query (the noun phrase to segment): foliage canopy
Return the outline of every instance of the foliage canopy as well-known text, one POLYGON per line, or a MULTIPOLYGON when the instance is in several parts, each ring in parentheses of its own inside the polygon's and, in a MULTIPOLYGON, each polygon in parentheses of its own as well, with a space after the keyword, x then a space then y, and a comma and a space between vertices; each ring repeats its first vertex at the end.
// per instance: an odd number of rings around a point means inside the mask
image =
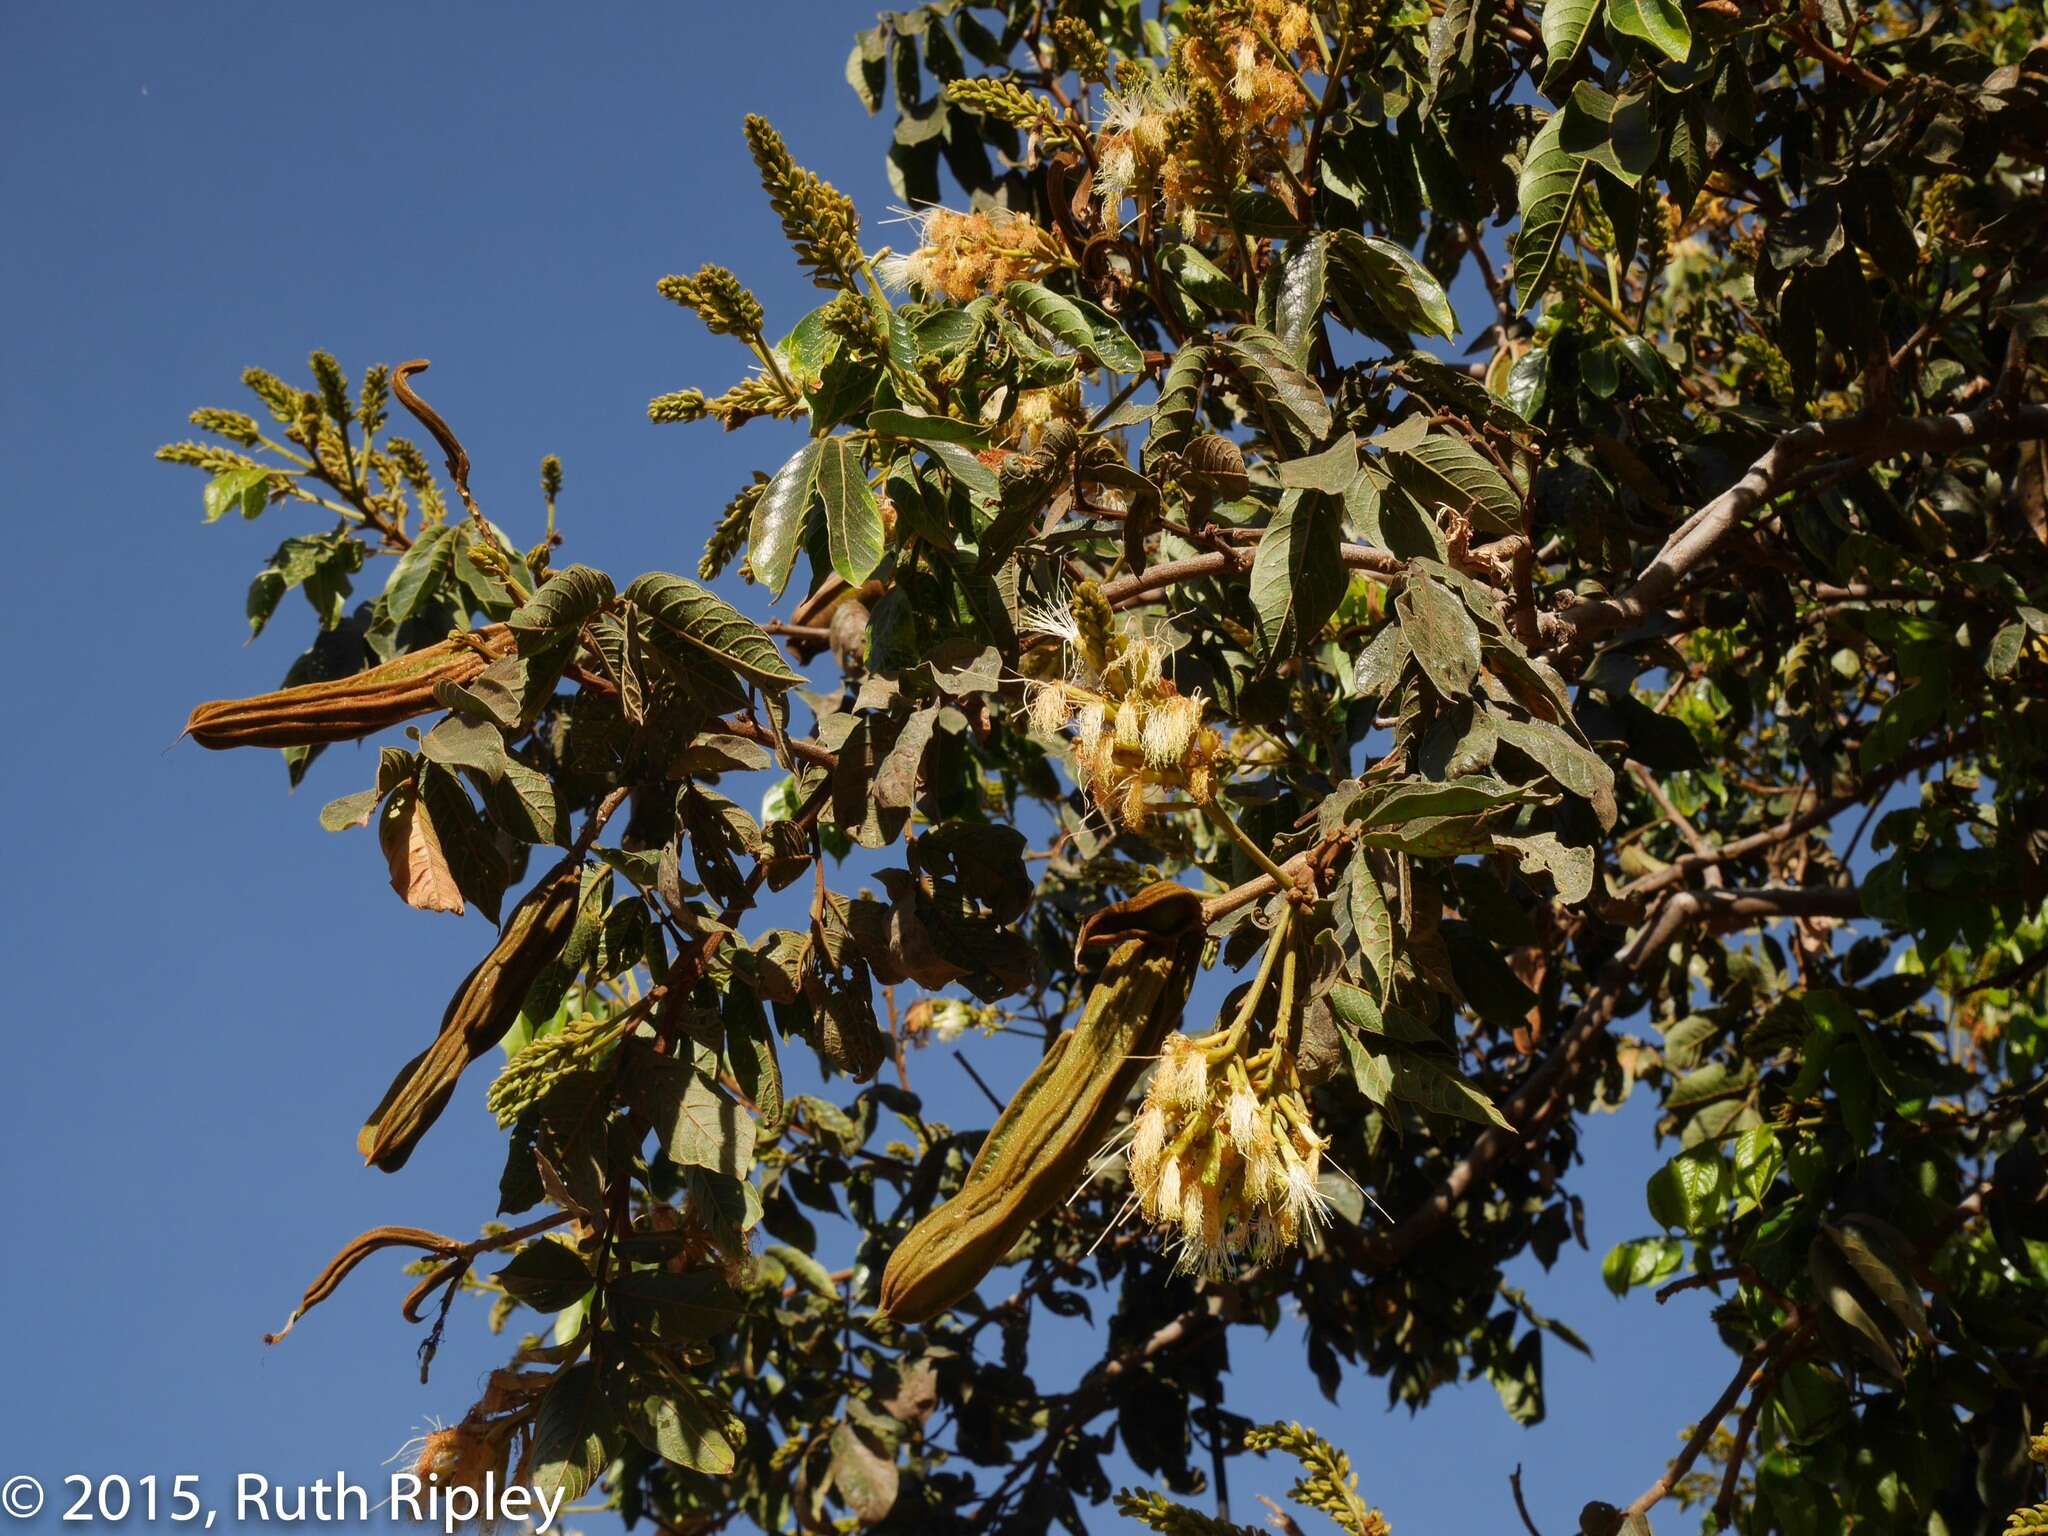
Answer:
MULTIPOLYGON (((343 1249, 301 1310, 386 1246, 422 1254, 409 1319, 475 1291, 507 1318, 547 1320, 424 1457, 448 1478, 501 1469, 692 1532, 725 1526, 1040 1532, 1110 1498, 1108 1447, 1189 1498, 1247 1449, 1298 1457, 1297 1501, 1357 1535, 1383 1530, 1338 1451, 1298 1426, 1248 1426, 1220 1390, 1231 1341, 1296 1315, 1325 1391, 1363 1373, 1417 1408, 1442 1384, 1484 1375, 1519 1420, 1542 1416, 1544 1342, 1578 1343, 1502 1278, 1509 1261, 1572 1246, 1580 1118, 1649 1093, 1671 1150, 1605 1280, 1708 1306, 1739 1365, 1674 1462, 1643 1491, 1588 1488, 1583 1531, 1641 1531, 1668 1497, 1746 1533, 1991 1532, 2042 1492, 2026 1452, 2048 1406, 2048 936, 2046 407, 2048 55, 2038 3, 1512 0, 936 1, 860 34, 846 76, 868 110, 895 114, 890 177, 917 213, 911 250, 878 251, 854 206, 755 117, 744 138, 797 260, 829 298, 787 329, 719 265, 658 285, 758 365, 731 388, 656 397, 653 421, 801 421, 803 444, 712 517, 698 579, 559 564, 559 463, 543 462, 545 534, 526 551, 470 495, 467 454, 400 364, 351 383, 320 353, 307 390, 251 369, 259 412, 196 411, 207 520, 309 514, 249 587, 252 634, 298 589, 319 626, 278 693, 196 710, 201 744, 282 747, 294 783, 326 744, 386 733, 374 783, 321 813, 331 831, 374 825, 397 895, 424 911, 485 913, 500 932, 360 1133, 365 1160, 390 1171, 412 1157, 466 1069, 504 1048, 488 1102, 510 1140, 495 1225, 473 1240, 381 1227, 343 1249), (1043 1035, 1047 1057, 989 1137, 932 1120, 911 1084, 916 1049, 981 1028, 1043 1035), (1047 1315, 1100 1321, 1102 1361, 1068 1390, 1033 1379, 1033 1324, 1047 1315), (1211 1028, 1181 1015, 1196 964, 1242 973, 1211 1028), (711 587, 733 569, 785 606, 759 623, 711 587), (792 1041, 816 1052, 828 1089, 784 1089, 792 1041), (1469 263, 1485 315, 1456 315, 1446 290, 1469 263), (756 902, 787 889, 802 926, 762 927, 756 902), (447 461, 393 430, 403 406, 447 461)), ((1143 1491, 1118 1507, 1165 1532, 1245 1529, 1143 1491)))

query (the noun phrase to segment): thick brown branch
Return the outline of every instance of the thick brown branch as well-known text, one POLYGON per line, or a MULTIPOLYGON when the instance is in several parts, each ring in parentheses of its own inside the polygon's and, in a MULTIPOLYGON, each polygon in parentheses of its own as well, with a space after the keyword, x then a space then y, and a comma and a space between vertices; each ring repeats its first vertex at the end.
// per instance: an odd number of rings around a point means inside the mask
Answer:
POLYGON ((1819 456, 1845 454, 1867 463, 1923 452, 1956 452, 1978 443, 2014 441, 2048 436, 2048 407, 2031 405, 2014 408, 1995 403, 1975 411, 1914 418, 1863 416, 1806 424, 1780 436, 1734 485, 1690 516, 1671 535, 1638 580, 1621 596, 1583 601, 1543 619, 1545 642, 1555 647, 1640 621, 1668 601, 1683 576, 1703 562, 1747 515, 1779 493, 1797 473, 1819 456))
MULTIPOLYGON (((1250 549, 1239 551, 1220 551, 1154 565, 1141 572, 1104 584, 1102 594, 1113 606, 1126 607, 1175 584, 1231 572, 1249 572, 1254 555, 1250 549)), ((1391 578, 1403 572, 1406 564, 1390 554, 1361 545, 1345 544, 1340 549, 1345 567, 1379 577, 1391 578)))

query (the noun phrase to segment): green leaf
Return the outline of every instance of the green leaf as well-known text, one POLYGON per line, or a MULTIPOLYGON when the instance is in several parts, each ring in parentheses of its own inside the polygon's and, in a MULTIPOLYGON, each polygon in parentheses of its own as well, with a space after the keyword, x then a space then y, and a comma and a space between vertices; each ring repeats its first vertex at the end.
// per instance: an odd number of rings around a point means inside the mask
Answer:
POLYGON ((613 1421, 599 1394, 597 1368, 586 1360, 569 1367, 551 1384, 541 1402, 534 1426, 530 1465, 531 1486, 545 1501, 560 1498, 564 1504, 581 1498, 614 1456, 605 1432, 613 1421))
POLYGON ((1509 1122, 1488 1096, 1436 1061, 1413 1052, 1399 1051, 1389 1057, 1392 1093, 1397 1097, 1428 1111, 1480 1124, 1512 1129, 1509 1122))
POLYGON ((1284 487, 1318 491, 1341 498, 1361 472, 1357 440, 1348 431, 1332 446, 1316 454, 1284 461, 1278 467, 1278 476, 1284 487))
POLYGON ((1359 952, 1370 968, 1382 1002, 1389 995, 1394 977, 1395 928, 1385 894, 1367 856, 1360 850, 1353 853, 1343 894, 1348 907, 1351 928, 1359 952))
POLYGON ((1692 33, 1679 0, 1608 0, 1608 19, 1610 27, 1619 34, 1646 42, 1675 62, 1683 63, 1691 52, 1692 33))
POLYGON ((393 622, 403 623, 442 585, 452 567, 457 543, 454 529, 444 522, 425 529, 414 543, 397 560, 384 590, 386 610, 393 622))
POLYGON ((1732 1180, 1737 1203, 1734 1215, 1740 1217, 1760 1207, 1786 1164, 1776 1132, 1770 1126, 1754 1126, 1739 1133, 1734 1145, 1732 1161, 1732 1180))
POLYGON ((522 1248, 494 1277, 513 1298, 543 1313, 555 1313, 573 1304, 592 1288, 593 1278, 584 1260, 565 1244, 543 1237, 522 1248))
POLYGON ((880 25, 859 33, 845 64, 845 80, 871 116, 879 110, 883 86, 887 77, 887 41, 880 25))
POLYGON ((1547 346, 1526 351, 1510 368, 1505 395, 1508 406, 1526 419, 1533 420, 1542 409, 1547 397, 1550 371, 1551 355, 1547 346))
POLYGON ((851 585, 863 584, 882 559, 886 541, 879 509, 857 448, 846 438, 834 437, 823 440, 817 471, 817 488, 825 513, 828 546, 834 570, 851 585))
POLYGON ((203 522, 212 524, 230 511, 239 511, 245 520, 252 520, 261 515, 267 503, 269 472, 259 466, 224 471, 211 479, 203 490, 203 522))
POLYGON ((1915 1255, 1911 1246, 1897 1230, 1871 1216, 1850 1215, 1838 1223, 1822 1223, 1822 1230, 1855 1275, 1885 1309, 1912 1335, 1924 1341, 1932 1338, 1928 1316, 1919 1283, 1914 1275, 1915 1255))
POLYGON ((893 1454, 885 1454, 861 1431, 851 1424, 843 1421, 833 1429, 830 1439, 830 1476, 833 1484, 861 1524, 876 1525, 887 1518, 898 1497, 900 1475, 893 1454))
POLYGON ((1993 637, 1988 650, 1985 669, 1988 676, 1995 678, 2005 678, 2017 667, 2026 638, 2026 627, 2017 620, 2004 625, 1993 637))
POLYGON ((1565 114, 1561 111, 1552 115, 1532 139, 1518 183, 1518 206, 1522 222, 1514 242, 1513 277, 1518 299, 1518 313, 1526 310, 1544 292, 1554 273, 1572 209, 1589 173, 1587 163, 1562 147, 1565 114))
POLYGON ((1226 315, 1248 315, 1253 306, 1241 287, 1191 244, 1174 244, 1162 256, 1159 262, 1175 285, 1198 304, 1214 313, 1226 315))
POLYGON ((1268 268, 1258 318, 1298 363, 1306 364, 1317 337, 1326 291, 1328 238, 1320 235, 1295 243, 1268 268))
POLYGON ((1698 1235, 1718 1224, 1726 1210, 1732 1191, 1729 1165, 1716 1147, 1701 1147, 1678 1154, 1652 1176, 1646 1189, 1650 1214, 1664 1225, 1698 1235))
POLYGON ((1152 431, 1144 450, 1144 460, 1149 466, 1159 453, 1182 451, 1201 430, 1200 401, 1203 385, 1214 355, 1211 347, 1191 342, 1175 354, 1160 385, 1159 397, 1152 413, 1152 431))
POLYGON ((1300 367, 1284 343, 1270 333, 1254 326, 1240 326, 1221 344, 1224 355, 1263 408, 1282 426, 1291 428, 1297 446, 1306 447, 1323 439, 1331 430, 1333 418, 1329 403, 1314 380, 1300 367))
POLYGON ((1825 1224, 1822 1232, 1813 1239, 1808 1251, 1808 1275, 1817 1298, 1826 1306, 1833 1319, 1845 1326, 1850 1339, 1894 1382, 1904 1381, 1904 1368, 1889 1332, 1869 1311, 1869 1305, 1878 1299, 1865 1287, 1857 1270, 1850 1264, 1825 1224))
POLYGON ((605 1394, 627 1429, 645 1447, 668 1462, 714 1477, 729 1476, 735 1464, 735 1446, 744 1436, 726 1409, 694 1383, 650 1365, 636 1368, 622 1364, 610 1368, 604 1379, 605 1394))
POLYGON ((1469 695, 1481 665, 1480 633, 1462 598, 1424 573, 1411 574, 1395 603, 1402 631, 1416 660, 1439 693, 1449 700, 1469 695))
POLYGON ((320 824, 326 831, 335 832, 367 826, 383 791, 373 788, 333 800, 323 807, 319 818, 320 824))
POLYGON ((1251 595, 1261 619, 1261 632, 1270 656, 1277 659, 1304 651, 1334 611, 1348 586, 1342 562, 1342 502, 1314 491, 1288 491, 1257 547, 1250 578, 1251 595))
POLYGON ((1335 237, 1336 252, 1365 299, 1397 329, 1405 333, 1435 334, 1450 340, 1458 334, 1458 321, 1443 286, 1410 252, 1392 241, 1344 230, 1335 237))
POLYGON ((1364 796, 1352 819, 1358 826, 1368 829, 1431 818, 1466 815, 1487 810, 1525 798, 1525 790, 1490 776, 1478 775, 1441 783, 1417 778, 1374 787, 1364 796))
POLYGON ((1543 832, 1528 836, 1495 835, 1495 845, 1515 854, 1522 874, 1542 873, 1549 876, 1560 899, 1573 906, 1585 900, 1592 892, 1596 871, 1596 858, 1592 847, 1566 845, 1552 832, 1543 832))
POLYGON ((989 446, 988 430, 974 423, 915 410, 884 408, 869 413, 861 424, 869 431, 881 436, 927 443, 948 442, 979 448, 989 446))
POLYGON ((1341 982, 1333 986, 1327 996, 1332 1012, 1346 1028, 1359 1034, 1377 1037, 1390 1047, 1414 1047, 1442 1053, 1443 1044, 1426 1024, 1398 1009, 1383 1010, 1363 989, 1341 982))
POLYGON ((422 739, 420 751, 426 758, 445 767, 468 769, 488 780, 495 780, 504 773, 509 762, 502 733, 496 725, 484 720, 458 714, 447 717, 422 739))
POLYGON ((1504 537, 1521 531, 1521 497, 1486 457, 1459 436, 1446 432, 1431 432, 1406 446, 1383 452, 1385 465, 1397 484, 1425 508, 1448 507, 1468 518, 1476 532, 1504 537))
POLYGON ((613 599, 615 591, 609 575, 586 566, 573 565, 552 575, 506 622, 515 631, 530 634, 573 633, 581 629, 584 623, 613 599))
POLYGON ((972 496, 986 500, 997 498, 1000 493, 1000 484, 996 472, 983 463, 966 445, 944 440, 929 440, 922 443, 923 448, 941 465, 952 479, 972 496))
POLYGON ((783 1082, 773 1034, 756 991, 736 984, 727 991, 722 1001, 727 1059, 737 1086, 756 1107, 763 1121, 771 1127, 781 1120, 784 1103, 783 1082))
POLYGON ((1586 38, 1599 14, 1600 0, 1546 0, 1541 14, 1541 32, 1545 47, 1546 61, 1541 87, 1545 94, 1554 95, 1557 86, 1582 49, 1586 38))
POLYGON ((1513 719, 1502 715, 1495 722, 1502 741, 1534 760, 1560 786, 1589 803, 1604 831, 1612 828, 1617 817, 1613 771, 1600 756, 1573 739, 1563 728, 1545 721, 1513 719))
POLYGON ((492 821, 516 838, 529 843, 546 844, 564 840, 551 778, 515 759, 507 758, 501 776, 485 790, 485 804, 492 821))
POLYGON ((669 1159, 679 1165, 701 1167, 744 1179, 752 1164, 756 1129, 752 1117, 715 1084, 691 1067, 665 1063, 660 1070, 644 1075, 642 1086, 647 1095, 649 1118, 654 1121, 669 1159))
POLYGON ((823 440, 813 439, 797 451, 773 476, 752 509, 749 531, 749 562, 756 578, 767 587, 772 596, 779 598, 787 585, 815 487, 823 440))
POLYGON ((1007 301, 1063 345, 1115 372, 1134 375, 1144 369, 1143 353, 1115 321, 1089 301, 1058 294, 1038 284, 1022 281, 1010 283, 1004 291, 1007 301))
POLYGON ((1656 159, 1658 142, 1646 93, 1615 98, 1586 81, 1577 85, 1562 112, 1561 146, 1567 153, 1578 156, 1610 173, 1627 187, 1634 188, 1656 159))
POLYGON ((698 650, 721 661, 748 680, 766 689, 780 690, 802 682, 763 629, 716 594, 687 578, 656 572, 642 575, 627 588, 623 596, 653 622, 698 650))
POLYGON ((1657 1284, 1677 1272, 1684 1260, 1684 1245, 1681 1240, 1660 1235, 1618 1243, 1602 1263, 1602 1279, 1615 1297, 1624 1297, 1630 1289, 1657 1284))
POLYGON ((781 1263, 788 1272, 813 1293, 835 1302, 839 1299, 838 1289, 825 1266, 814 1257, 786 1245, 776 1244, 763 1249, 764 1255, 781 1263))

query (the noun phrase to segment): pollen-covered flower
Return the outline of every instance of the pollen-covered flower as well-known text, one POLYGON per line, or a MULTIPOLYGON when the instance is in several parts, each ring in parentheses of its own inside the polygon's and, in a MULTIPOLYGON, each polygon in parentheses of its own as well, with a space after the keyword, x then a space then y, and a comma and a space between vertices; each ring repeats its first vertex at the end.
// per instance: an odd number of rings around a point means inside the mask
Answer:
POLYGON ((1054 735, 1071 724, 1075 777, 1107 817, 1139 831, 1156 812, 1162 791, 1185 790, 1198 801, 1206 801, 1215 788, 1214 763, 1222 745, 1220 735, 1201 724, 1205 706, 1200 693, 1183 694, 1165 672, 1165 650, 1156 638, 1119 621, 1091 582, 1053 602, 1026 606, 1022 620, 1027 629, 1061 642, 1057 681, 1047 680, 1048 666, 1041 665, 1025 706, 1029 721, 1042 735, 1054 735))
POLYGON ((913 216, 920 244, 914 251, 885 258, 879 271, 884 281, 898 288, 918 290, 927 296, 965 303, 981 295, 999 292, 1010 282, 1037 279, 1068 262, 1063 248, 1054 236, 1028 217, 1002 209, 965 213, 934 206, 913 216))
POLYGON ((1167 1039, 1132 1130, 1127 1164, 1136 1204, 1143 1217, 1171 1235, 1176 1264, 1185 1272, 1204 1277, 1218 1276, 1241 1254, 1262 1263, 1322 1231, 1329 1222, 1329 1201, 1319 1184, 1324 1141, 1311 1130, 1308 1109, 1297 1091, 1274 1082, 1274 1056, 1262 1051, 1247 1067, 1240 1026, 1196 1040, 1176 1033, 1167 1039))
POLYGON ((429 1432, 420 1443, 421 1448, 413 1470, 422 1485, 437 1486, 444 1494, 448 1489, 460 1487, 481 1493, 493 1481, 502 1482, 510 1440, 510 1430, 472 1415, 459 1424, 429 1432))
POLYGON ((1147 1103, 1134 1121, 1129 1156, 1134 1181, 1141 1185, 1153 1185, 1161 1172, 1166 1146, 1167 1122, 1165 1112, 1158 1105, 1147 1103))
POLYGON ((1073 708, 1064 685, 1054 682, 1034 684, 1029 696, 1027 711, 1033 729, 1042 735, 1052 736, 1062 730, 1071 716, 1073 708))

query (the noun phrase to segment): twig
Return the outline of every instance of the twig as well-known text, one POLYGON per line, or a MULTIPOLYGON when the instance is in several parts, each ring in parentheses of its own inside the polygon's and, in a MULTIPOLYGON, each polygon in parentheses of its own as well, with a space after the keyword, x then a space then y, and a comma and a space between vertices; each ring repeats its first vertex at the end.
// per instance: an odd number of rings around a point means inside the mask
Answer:
POLYGON ((1532 1517, 1525 1501, 1522 1485, 1522 1466, 1518 1463, 1509 1479, 1515 1505, 1524 1527, 1530 1536, 1543 1536, 1532 1517))
POLYGON ((994 1092, 973 1066, 964 1053, 956 1051, 954 1059, 966 1072, 995 1109, 1000 1113, 1005 1107, 1004 1103, 994 1092))
MULTIPOLYGON (((1182 582, 1233 572, 1249 572, 1254 557, 1251 550, 1217 552, 1149 566, 1144 572, 1120 578, 1101 587, 1103 597, 1116 607, 1128 607, 1149 594, 1182 582)), ((1390 554, 1361 545, 1344 544, 1340 553, 1345 567, 1388 580, 1405 573, 1405 563, 1390 554)))
POLYGON ((1715 1285, 1730 1279, 1739 1278, 1740 1272, 1733 1268, 1707 1270, 1674 1281, 1659 1289, 1655 1294, 1655 1299, 1661 1306, 1675 1296, 1688 1290, 1715 1285))
MULTIPOLYGON (((1648 768, 1640 762, 1630 760, 1627 766, 1631 774, 1656 804, 1664 819, 1674 827, 1702 860, 1716 860, 1716 850, 1704 838, 1685 815, 1677 809, 1662 786, 1648 768)), ((1710 888, 1720 889, 1725 882, 1717 861, 1706 864, 1704 872, 1705 883, 1710 888)))
POLYGON ((1571 1089, 1640 972, 1649 969, 1683 927, 1700 921, 1717 928, 1740 926, 1763 918, 1824 915, 1851 916, 1860 914, 1860 894, 1851 888, 1815 887, 1717 892, 1681 891, 1664 898, 1638 932, 1635 942, 1606 968, 1580 1004, 1578 1012, 1553 1053, 1527 1077, 1502 1111, 1513 1130, 1490 1127, 1446 1176, 1432 1196, 1390 1228, 1374 1234, 1356 1233, 1351 1244, 1356 1258, 1376 1270, 1399 1263, 1434 1235, 1466 1196, 1497 1165, 1537 1144, 1540 1133, 1569 1101, 1571 1089))
POLYGON ((1698 1424, 1676 1458, 1656 1480, 1623 1511, 1625 1517, 1644 1515, 1667 1496, 1678 1481, 1685 1476, 1742 1394, 1757 1377, 1763 1366, 1798 1329, 1797 1322, 1788 1322, 1745 1355, 1731 1381, 1698 1424))

